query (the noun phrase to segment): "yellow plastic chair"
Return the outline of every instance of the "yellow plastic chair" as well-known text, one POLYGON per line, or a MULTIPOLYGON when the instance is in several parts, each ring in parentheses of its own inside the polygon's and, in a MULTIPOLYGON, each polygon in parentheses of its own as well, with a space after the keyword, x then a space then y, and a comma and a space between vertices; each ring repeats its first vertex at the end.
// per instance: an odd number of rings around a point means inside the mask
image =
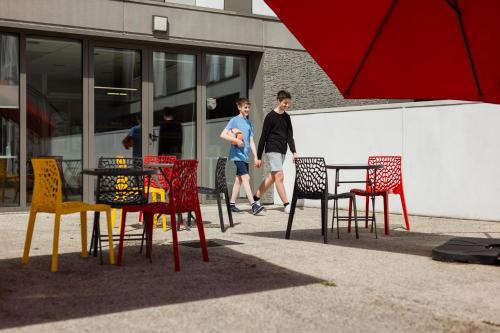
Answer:
POLYGON ((31 160, 34 172, 34 187, 31 208, 22 261, 23 264, 27 264, 29 260, 29 254, 36 216, 38 212, 55 213, 55 219, 53 245, 53 250, 51 262, 51 272, 56 272, 58 267, 58 251, 59 231, 61 215, 76 213, 80 212, 81 228, 82 257, 87 257, 87 211, 95 211, 106 212, 108 232, 109 250, 109 260, 110 264, 114 264, 113 241, 110 208, 108 205, 100 204, 90 204, 82 202, 72 201, 62 202, 62 184, 60 172, 55 159, 39 159, 35 158, 31 160))

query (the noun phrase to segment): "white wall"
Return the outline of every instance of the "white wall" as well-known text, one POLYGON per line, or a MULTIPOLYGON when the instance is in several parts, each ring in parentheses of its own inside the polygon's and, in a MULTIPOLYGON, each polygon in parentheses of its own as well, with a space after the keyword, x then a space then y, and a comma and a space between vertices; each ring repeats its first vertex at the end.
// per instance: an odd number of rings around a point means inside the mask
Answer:
MULTIPOLYGON (((403 177, 408 210, 410 214, 476 219, 496 220, 500 219, 500 133, 498 129, 500 122, 500 105, 451 101, 442 101, 443 106, 432 102, 393 104, 352 108, 341 108, 295 111, 291 112, 296 146, 299 156, 324 156, 327 163, 365 163, 369 155, 403 155, 403 177)), ((289 152, 284 167, 288 195, 291 199, 295 173, 289 152)), ((347 171, 341 174, 342 179, 364 179, 364 173, 347 171)), ((399 196, 393 195, 390 204, 390 212, 401 212, 399 196)), ((329 175, 329 188, 333 190, 333 171, 329 175)), ((306 201, 305 205, 319 205, 319 202, 306 201)), ((382 208, 381 199, 377 202, 378 210, 382 208)), ((358 202, 359 207, 364 207, 361 197, 358 202)), ((275 202, 281 202, 275 192, 275 202)))

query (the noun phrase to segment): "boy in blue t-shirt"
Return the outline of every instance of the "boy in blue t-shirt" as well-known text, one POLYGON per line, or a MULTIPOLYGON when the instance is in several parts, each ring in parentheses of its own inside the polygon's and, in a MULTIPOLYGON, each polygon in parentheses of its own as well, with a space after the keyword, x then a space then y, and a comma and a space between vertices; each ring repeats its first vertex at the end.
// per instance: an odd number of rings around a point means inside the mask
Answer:
POLYGON ((231 118, 227 125, 220 135, 221 138, 231 142, 231 147, 229 153, 228 160, 235 162, 237 171, 230 202, 232 212, 242 212, 235 204, 242 184, 252 208, 252 212, 255 216, 265 208, 258 203, 254 201, 252 191, 250 186, 249 165, 249 152, 251 149, 255 162, 257 159, 256 146, 253 138, 254 134, 253 124, 248 118, 251 108, 251 104, 249 100, 245 98, 239 98, 236 102, 239 111, 239 115, 231 118), (238 131, 244 136, 240 140, 237 136, 238 131))

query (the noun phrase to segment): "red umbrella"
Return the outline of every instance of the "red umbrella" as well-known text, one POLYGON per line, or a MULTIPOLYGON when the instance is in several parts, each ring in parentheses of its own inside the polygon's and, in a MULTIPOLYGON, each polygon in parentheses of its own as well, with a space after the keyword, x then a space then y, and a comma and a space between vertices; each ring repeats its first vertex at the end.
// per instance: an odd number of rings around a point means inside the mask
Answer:
POLYGON ((282 21, 329 76, 346 98, 437 99, 477 100, 500 104, 500 0, 319 0, 313 1, 265 0, 282 21))

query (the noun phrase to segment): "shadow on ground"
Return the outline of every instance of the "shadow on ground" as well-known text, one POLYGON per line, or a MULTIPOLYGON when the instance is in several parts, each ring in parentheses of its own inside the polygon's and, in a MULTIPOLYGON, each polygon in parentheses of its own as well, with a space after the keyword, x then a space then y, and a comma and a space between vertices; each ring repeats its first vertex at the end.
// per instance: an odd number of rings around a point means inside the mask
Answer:
MULTIPOLYGON (((375 235, 363 227, 359 227, 360 239, 355 239, 354 229, 349 234, 346 227, 340 229, 340 240, 337 236, 337 228, 332 232, 328 230, 328 245, 341 246, 355 248, 389 252, 431 257, 433 248, 444 243, 450 239, 457 236, 440 234, 409 232, 404 229, 392 229, 389 236, 384 235, 383 229, 378 229, 378 240, 375 235)), ((320 243, 324 242, 321 233, 321 229, 292 229, 290 240, 320 243)), ((285 230, 281 231, 258 232, 252 233, 241 233, 249 236, 285 239, 285 230)), ((478 233, 478 237, 484 237, 485 233, 478 233)))
POLYGON ((243 254, 228 246, 240 244, 211 240, 218 245, 209 248, 210 262, 202 262, 200 248, 189 247, 187 243, 180 246, 181 260, 181 272, 174 273, 172 249, 171 245, 154 245, 152 263, 139 254, 137 246, 125 246, 123 266, 99 265, 99 259, 93 257, 81 259, 78 252, 59 255, 59 273, 49 273, 50 255, 31 257, 29 265, 23 266, 20 258, 0 260, 0 329, 93 316, 158 306, 245 294, 319 283, 321 280, 271 264, 256 257, 243 254))

